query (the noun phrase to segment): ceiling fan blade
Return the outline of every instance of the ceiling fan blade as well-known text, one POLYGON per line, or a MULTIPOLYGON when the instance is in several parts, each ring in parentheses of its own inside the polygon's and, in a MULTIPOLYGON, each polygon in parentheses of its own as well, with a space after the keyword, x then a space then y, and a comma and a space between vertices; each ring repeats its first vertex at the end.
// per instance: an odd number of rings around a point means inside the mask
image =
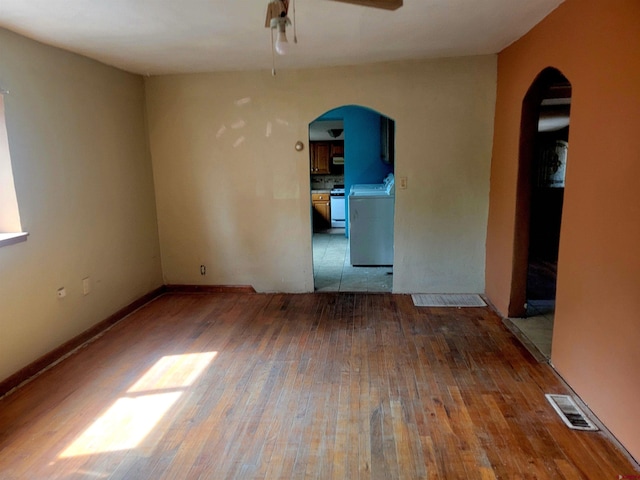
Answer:
POLYGON ((266 14, 265 27, 270 29, 271 25, 271 20, 274 18, 279 18, 287 15, 289 3, 289 0, 271 0, 268 5, 266 14))
POLYGON ((343 3, 347 3, 364 6, 384 9, 389 10, 395 10, 399 8, 403 5, 403 0, 332 0, 334 1, 338 1, 343 3))

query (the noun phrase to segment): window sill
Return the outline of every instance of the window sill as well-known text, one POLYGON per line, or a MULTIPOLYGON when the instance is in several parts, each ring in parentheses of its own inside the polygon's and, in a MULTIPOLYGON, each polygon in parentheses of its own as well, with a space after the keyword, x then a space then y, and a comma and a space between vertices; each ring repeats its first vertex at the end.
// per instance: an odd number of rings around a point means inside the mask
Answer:
POLYGON ((0 247, 2 247, 22 242, 26 241, 29 234, 26 232, 20 232, 16 233, 0 233, 0 247))

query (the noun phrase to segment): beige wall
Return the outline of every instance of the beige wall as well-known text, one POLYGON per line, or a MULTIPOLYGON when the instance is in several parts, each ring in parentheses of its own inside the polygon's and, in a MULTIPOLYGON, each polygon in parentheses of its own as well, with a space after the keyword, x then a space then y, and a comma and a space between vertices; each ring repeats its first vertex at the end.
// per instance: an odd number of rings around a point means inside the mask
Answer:
POLYGON ((268 71, 153 77, 146 81, 149 130, 155 180, 164 280, 171 284, 251 285, 259 291, 305 292, 313 289, 310 215, 308 149, 297 153, 293 147, 298 139, 308 143, 308 124, 329 109, 354 104, 372 108, 396 120, 396 175, 408 177, 408 189, 396 191, 394 292, 484 292, 484 260, 490 160, 496 85, 496 56, 465 58, 298 71, 280 71, 274 79, 268 71), (207 277, 200 276, 199 265, 207 265, 207 277))
POLYGON ((530 32, 499 55, 498 92, 492 169, 491 200, 487 246, 487 295, 504 314, 508 311, 512 279, 518 152, 522 101, 530 85, 542 70, 550 66, 559 69, 573 85, 566 184, 559 252, 556 308, 551 361, 564 378, 636 458, 640 459, 640 416, 637 411, 640 383, 637 379, 640 362, 640 319, 637 299, 640 288, 640 190, 637 185, 640 174, 640 61, 640 3, 636 0, 567 0, 530 32))
POLYGON ((0 381, 29 363, 162 284, 152 177, 144 120, 144 86, 141 78, 0 30, 0 87, 11 91, 4 99, 15 183, 22 227, 31 234, 26 242, 0 248, 0 381), (82 296, 82 278, 91 277, 93 290, 88 296, 82 296), (68 294, 64 300, 57 300, 56 290, 64 285, 68 294))

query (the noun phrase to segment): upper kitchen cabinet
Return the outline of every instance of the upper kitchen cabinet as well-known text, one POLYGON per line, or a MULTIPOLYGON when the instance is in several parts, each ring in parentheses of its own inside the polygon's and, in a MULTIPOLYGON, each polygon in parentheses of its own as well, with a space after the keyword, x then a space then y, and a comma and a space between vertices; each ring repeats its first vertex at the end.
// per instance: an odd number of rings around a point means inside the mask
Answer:
POLYGON ((343 164, 332 160, 344 157, 344 141, 319 141, 317 142, 310 142, 311 174, 335 174, 344 173, 343 164))
POLYGON ((342 141, 336 141, 331 143, 331 157, 344 157, 344 142, 342 141))
POLYGON ((311 142, 310 154, 311 158, 311 174, 330 174, 331 143, 327 142, 311 142))

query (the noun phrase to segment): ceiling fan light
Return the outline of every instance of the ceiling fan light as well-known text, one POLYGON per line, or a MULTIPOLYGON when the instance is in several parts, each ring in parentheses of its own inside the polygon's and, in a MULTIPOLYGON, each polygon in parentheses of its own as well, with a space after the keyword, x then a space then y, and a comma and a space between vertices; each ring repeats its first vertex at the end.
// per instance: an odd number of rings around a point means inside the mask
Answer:
POLYGON ((275 51, 280 55, 286 55, 290 50, 290 45, 286 36, 286 30, 285 23, 283 22, 279 24, 278 29, 275 45, 275 51))

